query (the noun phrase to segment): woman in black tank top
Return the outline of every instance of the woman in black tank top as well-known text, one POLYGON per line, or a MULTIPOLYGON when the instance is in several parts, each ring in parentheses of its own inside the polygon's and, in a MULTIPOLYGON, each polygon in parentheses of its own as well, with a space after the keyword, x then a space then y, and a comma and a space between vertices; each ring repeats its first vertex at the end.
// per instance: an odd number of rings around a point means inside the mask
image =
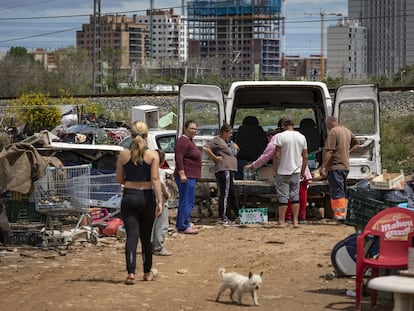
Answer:
POLYGON ((121 203, 121 215, 125 226, 126 234, 125 254, 126 262, 126 267, 128 275, 125 284, 134 284, 135 280, 136 260, 136 252, 139 237, 141 244, 143 265, 143 280, 148 281, 153 280, 157 273, 152 267, 152 248, 151 237, 152 229, 155 217, 159 217, 162 211, 162 197, 161 186, 159 176, 159 157, 157 151, 147 149, 146 138, 148 131, 147 125, 143 122, 139 121, 134 123, 130 133, 133 138, 130 150, 126 149, 121 151, 118 157, 116 175, 117 181, 124 186, 124 191, 121 203))

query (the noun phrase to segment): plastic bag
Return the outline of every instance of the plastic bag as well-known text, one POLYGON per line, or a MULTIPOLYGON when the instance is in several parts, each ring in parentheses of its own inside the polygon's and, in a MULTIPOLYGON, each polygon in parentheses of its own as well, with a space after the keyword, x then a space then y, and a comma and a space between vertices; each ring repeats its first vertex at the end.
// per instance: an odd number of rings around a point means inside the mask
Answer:
POLYGON ((362 179, 356 184, 357 192, 367 197, 368 198, 374 199, 380 201, 384 200, 383 199, 383 193, 381 190, 377 189, 371 189, 370 186, 370 180, 368 179, 362 179))
POLYGON ((119 227, 123 225, 123 221, 119 218, 114 218, 109 221, 106 227, 102 232, 105 236, 115 236, 117 233, 119 227))
POLYGON ((413 189, 408 185, 407 184, 403 190, 394 190, 384 191, 384 195, 383 196, 384 200, 394 202, 399 202, 397 203, 404 202, 408 202, 408 208, 414 208, 414 203, 413 205, 414 197, 413 189))

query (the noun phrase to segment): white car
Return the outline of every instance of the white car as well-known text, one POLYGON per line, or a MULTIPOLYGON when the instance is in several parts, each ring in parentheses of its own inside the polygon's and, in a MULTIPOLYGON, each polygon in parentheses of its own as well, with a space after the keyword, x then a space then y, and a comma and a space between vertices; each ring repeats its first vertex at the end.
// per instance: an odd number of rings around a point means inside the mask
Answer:
MULTIPOLYGON (((164 164, 161 168, 165 170, 167 174, 172 174, 175 168, 175 157, 174 153, 176 138, 176 130, 149 130, 147 138, 147 144, 149 149, 160 149, 164 151, 166 160, 164 164)), ((125 148, 129 148, 132 139, 129 135, 118 144, 125 148)))

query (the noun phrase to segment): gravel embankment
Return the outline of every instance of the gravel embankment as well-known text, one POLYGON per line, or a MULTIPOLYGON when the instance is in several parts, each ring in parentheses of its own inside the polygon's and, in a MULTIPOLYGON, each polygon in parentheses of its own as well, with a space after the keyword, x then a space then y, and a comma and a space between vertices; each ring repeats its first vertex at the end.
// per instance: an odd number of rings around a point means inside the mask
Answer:
MULTIPOLYGON (((104 105, 107 111, 111 111, 113 115, 117 112, 124 111, 129 111, 133 106, 148 105, 156 106, 160 108, 160 115, 163 115, 177 108, 178 96, 138 96, 136 97, 95 97, 93 100, 104 105)), ((414 114, 414 90, 410 91, 380 92, 381 108, 382 113, 389 112, 393 115, 401 115, 414 114)), ((10 101, 0 100, 0 106, 5 106, 10 101)))

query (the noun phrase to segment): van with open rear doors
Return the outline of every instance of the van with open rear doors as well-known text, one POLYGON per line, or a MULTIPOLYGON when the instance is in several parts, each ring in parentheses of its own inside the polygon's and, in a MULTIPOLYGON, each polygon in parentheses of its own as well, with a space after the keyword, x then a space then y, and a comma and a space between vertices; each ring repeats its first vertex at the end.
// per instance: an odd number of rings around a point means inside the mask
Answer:
MULTIPOLYGON (((233 140, 241 147, 238 156, 239 169, 235 182, 237 189, 242 197, 241 203, 245 206, 259 202, 265 207, 267 202, 276 202, 271 162, 253 173, 253 180, 243 179, 243 166, 255 160, 262 152, 267 145, 266 131, 278 128, 278 122, 286 113, 293 117, 296 129, 305 135, 308 145, 309 159, 308 163, 311 170, 316 170, 322 161, 322 152, 327 133, 325 122, 326 116, 335 115, 341 124, 350 129, 357 137, 360 143, 360 148, 351 154, 348 181, 352 184, 373 174, 381 174, 379 108, 379 87, 373 84, 361 85, 345 85, 338 87, 332 95, 324 83, 307 81, 242 81, 232 83, 226 96, 220 87, 214 85, 186 84, 182 85, 179 92, 179 100, 177 130, 178 135, 182 134, 184 122, 189 119, 196 121, 199 127, 218 128, 225 123, 232 125, 234 133, 233 140)), ((323 204, 329 204, 329 192, 326 180, 310 182, 309 199, 322 199, 323 204)), ((214 170, 214 163, 203 153, 202 177, 200 181, 210 183, 215 181, 214 170)), ((195 136, 194 141, 200 149, 212 136, 204 132, 195 136)), ((324 208, 329 212, 330 208, 324 208)))

